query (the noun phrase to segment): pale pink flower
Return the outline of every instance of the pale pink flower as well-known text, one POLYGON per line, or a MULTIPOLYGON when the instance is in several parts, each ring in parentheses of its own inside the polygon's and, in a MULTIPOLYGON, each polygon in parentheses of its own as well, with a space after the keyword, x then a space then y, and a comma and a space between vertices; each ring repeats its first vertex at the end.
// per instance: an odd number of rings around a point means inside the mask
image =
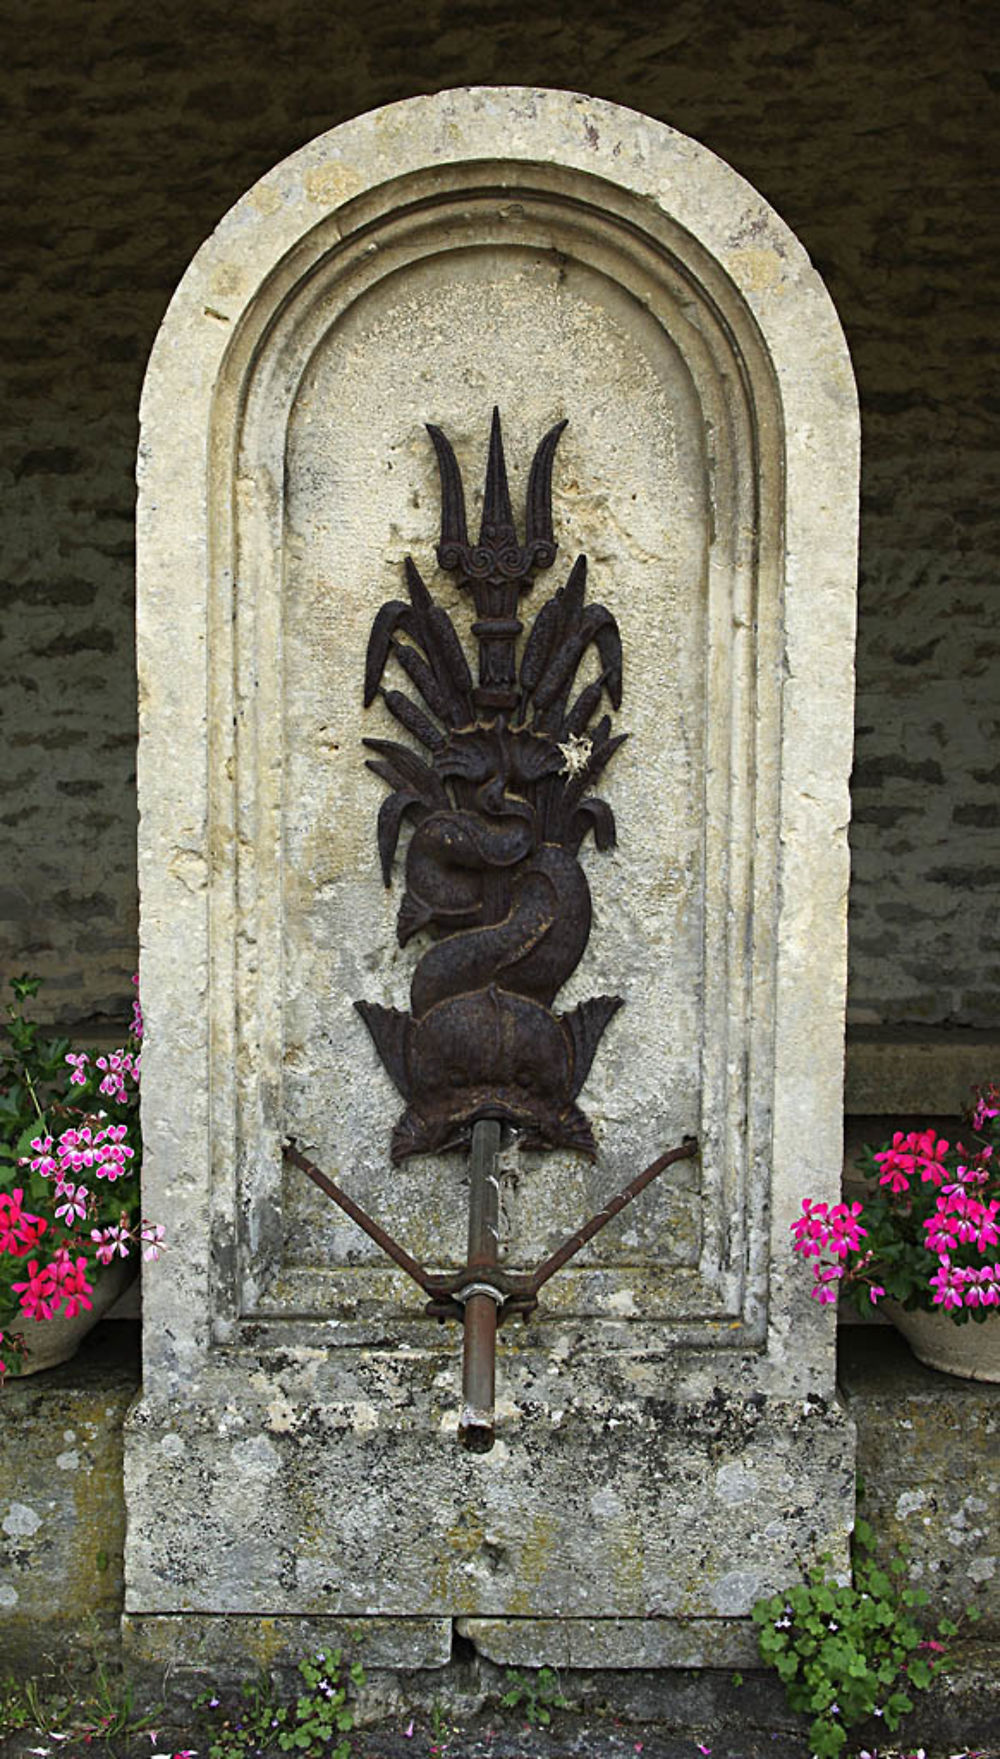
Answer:
POLYGON ((36 1152, 36 1157, 29 1162, 25 1156, 19 1164, 30 1164, 31 1170, 39 1172, 43 1177, 48 1177, 57 1171, 57 1163, 52 1156, 53 1140, 51 1136, 47 1135, 32 1139, 31 1146, 36 1152))
POLYGON ((153 1261, 157 1260, 163 1249, 165 1230, 162 1224, 152 1224, 143 1220, 140 1231, 140 1239, 142 1243, 142 1256, 145 1261, 153 1261))
POLYGON ((86 1186, 60 1182, 57 1188, 57 1194, 64 1200, 55 1206, 55 1215, 70 1225, 74 1219, 85 1219, 89 1194, 86 1186))
POLYGON ((123 1258, 127 1258, 129 1254, 130 1236, 127 1228, 118 1224, 113 1224, 102 1229, 91 1230, 91 1238, 95 1243, 96 1254, 100 1262, 106 1265, 110 1263, 117 1253, 123 1258))

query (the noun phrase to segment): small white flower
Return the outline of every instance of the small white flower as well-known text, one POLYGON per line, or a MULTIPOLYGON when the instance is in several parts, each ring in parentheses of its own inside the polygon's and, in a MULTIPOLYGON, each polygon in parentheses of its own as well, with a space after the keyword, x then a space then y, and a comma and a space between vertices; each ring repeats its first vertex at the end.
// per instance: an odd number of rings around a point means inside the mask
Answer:
POLYGON ((586 735, 571 734, 566 742, 559 744, 558 748, 564 757, 565 762, 559 773, 571 777, 577 776, 585 771, 590 760, 593 749, 593 741, 586 735))

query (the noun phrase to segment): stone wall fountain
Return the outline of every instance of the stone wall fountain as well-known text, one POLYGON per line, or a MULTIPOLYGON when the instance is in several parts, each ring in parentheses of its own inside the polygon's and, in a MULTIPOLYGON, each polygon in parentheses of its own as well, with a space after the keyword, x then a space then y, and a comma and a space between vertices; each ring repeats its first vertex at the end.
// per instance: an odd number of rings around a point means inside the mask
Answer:
POLYGON ((803 1194, 832 1197, 839 1187, 858 431, 851 365, 831 303, 800 245, 755 192, 707 150, 653 120, 573 93, 486 88, 417 99, 361 117, 303 148, 246 194, 195 258, 164 321, 144 390, 138 518, 147 1208, 170 1223, 174 1246, 144 1304, 144 1387, 127 1432, 127 1638, 134 1654, 197 1662, 268 1633, 276 1655, 353 1631, 369 1666, 442 1667, 457 1631, 495 1661, 617 1668, 740 1663, 752 1653, 748 1607, 807 1556, 844 1556, 853 1510, 853 1433, 835 1398, 831 1316, 805 1311, 787 1232, 803 1194))

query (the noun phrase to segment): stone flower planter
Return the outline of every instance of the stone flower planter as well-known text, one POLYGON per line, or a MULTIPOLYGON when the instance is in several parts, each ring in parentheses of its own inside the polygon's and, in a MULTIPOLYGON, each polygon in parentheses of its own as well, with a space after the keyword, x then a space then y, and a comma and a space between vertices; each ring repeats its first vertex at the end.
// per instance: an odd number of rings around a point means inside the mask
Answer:
POLYGON ((73 1358, 88 1333, 107 1315, 138 1274, 139 1261, 135 1255, 126 1260, 118 1259, 101 1271, 100 1278, 94 1281, 91 1310, 80 1310, 74 1317, 56 1317, 46 1320, 26 1320, 23 1327, 25 1349, 20 1370, 21 1377, 38 1373, 59 1365, 73 1358))
POLYGON ((992 1313, 985 1323, 957 1325, 946 1311, 908 1310, 889 1300, 879 1302, 879 1308, 905 1339, 915 1357, 926 1365, 955 1376, 1000 1384, 1000 1310, 992 1313))

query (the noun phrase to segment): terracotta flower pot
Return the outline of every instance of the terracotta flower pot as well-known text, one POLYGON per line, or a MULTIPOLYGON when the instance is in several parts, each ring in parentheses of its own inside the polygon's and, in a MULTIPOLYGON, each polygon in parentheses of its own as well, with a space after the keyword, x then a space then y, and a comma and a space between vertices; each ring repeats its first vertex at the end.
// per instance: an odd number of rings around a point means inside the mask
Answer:
POLYGON ((889 1300, 883 1300, 878 1306, 905 1339, 915 1357, 924 1364, 959 1377, 1000 1383, 1000 1309, 992 1310, 984 1323, 969 1322, 958 1326, 946 1311, 908 1310, 889 1300))
POLYGON ((26 1319, 20 1328, 23 1333, 25 1348, 19 1375, 24 1376, 44 1371, 71 1359, 86 1336, 115 1304, 138 1273, 138 1257, 133 1255, 126 1259, 117 1258, 94 1280, 91 1310, 81 1310, 72 1318, 60 1316, 45 1320, 26 1319))

